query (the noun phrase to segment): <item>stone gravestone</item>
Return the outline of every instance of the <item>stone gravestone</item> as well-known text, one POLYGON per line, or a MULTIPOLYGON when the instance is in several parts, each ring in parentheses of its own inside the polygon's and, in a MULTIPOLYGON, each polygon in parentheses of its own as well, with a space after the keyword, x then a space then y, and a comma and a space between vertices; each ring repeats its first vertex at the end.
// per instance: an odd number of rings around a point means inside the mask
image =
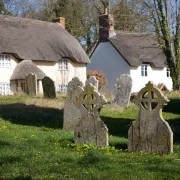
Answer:
POLYGON ((106 126, 102 120, 101 121, 100 116, 98 110, 102 108, 106 101, 104 97, 99 94, 95 88, 91 83, 88 83, 84 88, 80 87, 76 90, 80 92, 81 92, 79 96, 76 100, 75 102, 78 106, 80 110, 81 114, 81 116, 80 120, 76 126, 74 136, 75 144, 92 144, 98 147, 104 147, 108 146, 108 130, 106 126))
POLYGON ((29 96, 35 96, 37 93, 37 76, 35 74, 31 73, 30 73, 26 75, 26 87, 27 87, 26 91, 29 96))
POLYGON ((78 77, 74 77, 68 84, 67 89, 67 95, 66 100, 64 106, 64 116, 63 129, 67 131, 74 131, 76 125, 80 119, 81 115, 79 110, 77 106, 73 103, 74 99, 72 98, 75 98, 79 96, 78 92, 75 91, 78 86, 83 87, 83 83, 80 81, 78 77), (76 93, 78 94, 75 94, 76 93))
POLYGON ((122 76, 121 74, 117 80, 117 82, 114 89, 114 98, 113 103, 121 107, 122 108, 128 107, 130 99, 132 87, 132 81, 131 77, 127 74, 122 74, 122 76))
POLYGON ((56 98, 56 94, 55 85, 53 80, 46 76, 42 79, 43 92, 44 94, 45 99, 46 98, 56 98))
POLYGON ((94 86, 95 86, 98 91, 98 85, 99 81, 97 80, 95 76, 91 76, 86 80, 86 84, 90 83, 94 86))
POLYGON ((162 93, 159 89, 152 84, 152 82, 148 82, 148 83, 145 88, 141 89, 134 101, 138 106, 139 108, 139 115, 137 120, 133 122, 128 132, 128 151, 139 152, 139 151, 151 153, 165 154, 172 153, 173 151, 173 133, 169 125, 162 117, 162 108, 165 103, 169 101, 168 100, 162 93))

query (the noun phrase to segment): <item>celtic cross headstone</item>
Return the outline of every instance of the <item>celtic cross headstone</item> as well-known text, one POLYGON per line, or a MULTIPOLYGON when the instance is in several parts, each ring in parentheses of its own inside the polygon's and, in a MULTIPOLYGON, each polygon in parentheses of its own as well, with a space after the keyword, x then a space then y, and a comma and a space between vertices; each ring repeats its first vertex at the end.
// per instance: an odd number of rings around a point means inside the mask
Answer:
POLYGON ((133 122, 128 132, 128 150, 130 151, 137 152, 141 151, 144 152, 153 153, 164 154, 168 154, 173 152, 173 133, 168 123, 163 119, 162 115, 162 111, 163 105, 165 105, 168 101, 168 100, 163 94, 152 82, 148 82, 144 88, 140 90, 140 91, 134 101, 135 103, 139 108, 139 115, 137 120, 133 122))
POLYGON ((75 103, 79 108, 81 113, 81 117, 80 120, 76 126, 75 130, 74 139, 76 144, 92 144, 98 147, 104 147, 108 146, 108 130, 106 126, 102 120, 100 119, 99 112, 98 112, 103 106, 106 102, 105 98, 97 92, 96 88, 90 83, 83 87, 85 88, 80 87, 76 90, 80 92, 81 92, 79 96, 76 100, 75 103))
POLYGON ((68 84, 67 89, 67 95, 66 100, 64 104, 64 116, 63 129, 67 131, 74 131, 76 125, 80 119, 81 115, 79 110, 77 106, 74 104, 74 100, 79 96, 79 92, 77 91, 76 90, 78 86, 83 87, 83 83, 80 81, 78 77, 74 77, 68 84))

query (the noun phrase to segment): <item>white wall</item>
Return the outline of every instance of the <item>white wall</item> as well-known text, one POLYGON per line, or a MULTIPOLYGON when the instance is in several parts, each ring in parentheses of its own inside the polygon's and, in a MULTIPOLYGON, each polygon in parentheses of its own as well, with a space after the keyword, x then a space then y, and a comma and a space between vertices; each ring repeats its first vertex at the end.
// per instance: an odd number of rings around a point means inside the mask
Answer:
POLYGON ((105 43, 100 43, 97 47, 95 51, 91 57, 91 63, 87 65, 87 69, 90 70, 95 70, 103 72, 105 74, 108 81, 108 87, 109 91, 110 89, 112 90, 116 82, 117 78, 118 77, 122 74, 130 74, 130 67, 127 63, 117 51, 111 44, 110 42, 103 42, 105 43))
POLYGON ((77 63, 70 61, 69 64, 70 69, 69 67, 70 70, 71 68, 71 72, 69 74, 68 82, 72 80, 72 78, 76 76, 76 77, 80 77, 79 78, 85 85, 85 82, 87 78, 87 73, 86 64, 78 63, 77 63))
MULTIPOLYGON (((63 84, 68 84, 69 80, 70 82, 72 78, 76 76, 77 77, 84 83, 85 83, 86 77, 86 64, 78 63, 73 62, 69 60, 68 63, 68 70, 66 71, 62 71, 58 70, 58 64, 57 62, 33 61, 43 72, 55 82, 56 90, 58 86, 58 85, 63 84)), ((42 87, 43 86, 39 84, 39 88, 40 92, 43 92, 42 87)))
POLYGON ((167 75, 166 71, 167 71, 166 67, 164 68, 155 68, 148 64, 147 69, 147 73, 148 73, 147 77, 145 77, 141 76, 141 66, 137 67, 131 67, 130 74, 131 78, 132 76, 133 83, 132 92, 137 92, 142 88, 143 88, 148 81, 153 81, 154 84, 157 85, 160 83, 164 83, 169 90, 172 90, 172 81, 170 77, 167 77, 167 75))
MULTIPOLYGON (((0 83, 9 83, 10 85, 10 79, 13 72, 18 62, 18 60, 11 55, 9 55, 10 57, 11 62, 11 66, 9 67, 0 67, 0 83)), ((15 92, 16 92, 16 84, 12 83, 11 84, 11 89, 12 93, 15 92)))
POLYGON ((10 78, 18 62, 12 55, 9 55, 11 60, 11 67, 0 67, 0 71, 1 73, 0 78, 0 82, 10 82, 10 78))

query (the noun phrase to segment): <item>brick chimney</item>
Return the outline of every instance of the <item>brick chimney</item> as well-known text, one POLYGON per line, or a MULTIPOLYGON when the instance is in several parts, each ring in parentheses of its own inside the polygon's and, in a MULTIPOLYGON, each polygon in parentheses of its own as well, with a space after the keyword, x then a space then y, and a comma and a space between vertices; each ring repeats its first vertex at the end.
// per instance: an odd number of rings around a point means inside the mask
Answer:
POLYGON ((103 42, 107 41, 108 38, 111 37, 115 36, 116 34, 114 31, 114 18, 112 14, 108 14, 108 11, 106 7, 104 14, 99 16, 99 38, 100 42, 103 42))
POLYGON ((64 17, 60 17, 53 20, 53 22, 57 23, 55 22, 59 23, 65 30, 65 18, 64 17))

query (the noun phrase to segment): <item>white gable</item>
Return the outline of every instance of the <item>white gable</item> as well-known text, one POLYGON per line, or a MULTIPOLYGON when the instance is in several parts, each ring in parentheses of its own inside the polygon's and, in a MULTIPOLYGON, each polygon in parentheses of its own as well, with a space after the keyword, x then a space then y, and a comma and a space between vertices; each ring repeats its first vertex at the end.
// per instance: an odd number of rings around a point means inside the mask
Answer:
POLYGON ((108 81, 108 88, 111 89, 113 88, 116 82, 117 77, 122 74, 130 74, 130 67, 127 63, 123 58, 112 45, 110 42, 104 42, 106 43, 101 43, 98 45, 90 59, 91 59, 91 63, 87 65, 87 69, 90 70, 95 70, 103 72, 105 74, 108 81))

